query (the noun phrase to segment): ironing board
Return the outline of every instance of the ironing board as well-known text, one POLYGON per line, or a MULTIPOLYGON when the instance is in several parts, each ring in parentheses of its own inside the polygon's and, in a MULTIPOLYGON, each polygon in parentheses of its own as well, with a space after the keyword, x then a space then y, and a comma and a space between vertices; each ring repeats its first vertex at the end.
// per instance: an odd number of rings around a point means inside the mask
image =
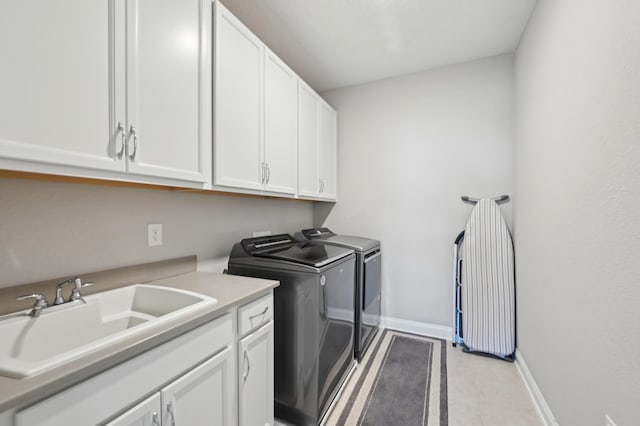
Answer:
POLYGON ((465 228, 462 248, 461 283, 461 306, 463 315, 462 328, 466 351, 485 353, 509 360, 513 359, 515 348, 515 296, 513 243, 507 226, 496 202, 489 197, 479 200, 472 211, 465 228))

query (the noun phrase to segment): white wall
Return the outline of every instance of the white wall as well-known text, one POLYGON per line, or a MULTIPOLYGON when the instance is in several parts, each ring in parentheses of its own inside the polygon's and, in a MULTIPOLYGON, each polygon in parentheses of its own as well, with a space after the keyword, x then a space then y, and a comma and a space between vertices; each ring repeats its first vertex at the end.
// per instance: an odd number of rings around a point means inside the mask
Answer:
POLYGON ((519 349, 552 411, 561 425, 603 426, 606 412, 619 426, 640 424, 640 6, 638 0, 540 0, 517 52, 516 64, 517 100, 517 142, 515 150, 515 193, 514 216, 516 255, 519 349))
POLYGON ((227 256, 234 242, 251 235, 253 231, 270 230, 274 233, 291 232, 311 226, 313 214, 312 203, 280 199, 267 199, 220 195, 185 193, 171 191, 46 182, 0 178, 0 288, 48 279, 196 254, 200 259, 227 256), (160 247, 147 247, 147 223, 163 223, 164 244, 160 247))
MULTIPOLYGON (((339 168, 339 202, 330 211, 325 204, 316 206, 314 218, 316 225, 324 224, 338 233, 365 236, 381 240, 383 245, 383 316, 451 327, 452 305, 452 248, 455 237, 463 229, 472 207, 461 202, 460 196, 493 196, 511 193, 513 125, 512 55, 506 55, 323 93, 323 97, 338 111, 339 168)), ((505 204, 503 211, 510 217, 510 206, 505 204)))

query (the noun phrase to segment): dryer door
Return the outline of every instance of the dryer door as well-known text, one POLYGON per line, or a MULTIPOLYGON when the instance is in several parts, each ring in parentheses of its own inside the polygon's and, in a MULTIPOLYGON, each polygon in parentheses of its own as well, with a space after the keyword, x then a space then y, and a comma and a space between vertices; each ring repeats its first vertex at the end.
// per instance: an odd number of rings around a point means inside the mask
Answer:
POLYGON ((364 262, 364 273, 362 299, 362 325, 361 329, 362 337, 362 341, 366 341, 368 335, 379 325, 381 309, 381 251, 368 253, 365 257, 364 262))

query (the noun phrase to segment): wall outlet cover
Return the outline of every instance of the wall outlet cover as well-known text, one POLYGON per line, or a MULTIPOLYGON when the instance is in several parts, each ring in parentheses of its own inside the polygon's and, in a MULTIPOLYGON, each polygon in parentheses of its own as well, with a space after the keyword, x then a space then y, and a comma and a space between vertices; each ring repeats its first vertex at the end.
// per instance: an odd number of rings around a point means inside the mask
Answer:
POLYGON ((163 243, 163 237, 162 224, 148 224, 148 247, 161 246, 163 243))

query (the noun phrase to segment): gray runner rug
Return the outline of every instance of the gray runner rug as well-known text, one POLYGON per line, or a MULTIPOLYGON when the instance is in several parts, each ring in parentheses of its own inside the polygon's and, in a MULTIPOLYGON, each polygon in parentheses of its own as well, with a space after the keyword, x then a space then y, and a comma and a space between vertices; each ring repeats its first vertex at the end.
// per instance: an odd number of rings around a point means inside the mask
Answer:
POLYGON ((367 352, 360 365, 355 369, 335 401, 324 422, 324 426, 361 425, 367 426, 408 425, 448 426, 446 351, 446 342, 440 339, 421 336, 384 329, 376 338, 367 352))

